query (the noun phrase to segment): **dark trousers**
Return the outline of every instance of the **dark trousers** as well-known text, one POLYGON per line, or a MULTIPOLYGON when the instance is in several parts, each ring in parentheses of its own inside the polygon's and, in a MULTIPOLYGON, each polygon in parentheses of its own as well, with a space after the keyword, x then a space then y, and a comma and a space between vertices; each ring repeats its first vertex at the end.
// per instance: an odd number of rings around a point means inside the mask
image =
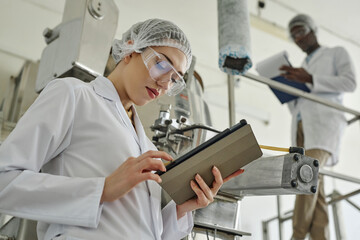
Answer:
MULTIPOLYGON (((322 176, 319 177, 317 192, 313 195, 297 195, 296 198, 292 221, 293 225, 293 239, 305 239, 307 233, 309 233, 312 240, 324 240, 329 239, 329 235, 328 224, 329 223, 327 206, 325 196, 323 180, 322 176)), ((305 155, 314 158, 318 160, 322 167, 331 154, 325 150, 317 149, 309 149, 305 151, 305 155)), ((297 135, 297 144, 300 148, 304 146, 304 137, 302 125, 300 120, 298 124, 297 135)))

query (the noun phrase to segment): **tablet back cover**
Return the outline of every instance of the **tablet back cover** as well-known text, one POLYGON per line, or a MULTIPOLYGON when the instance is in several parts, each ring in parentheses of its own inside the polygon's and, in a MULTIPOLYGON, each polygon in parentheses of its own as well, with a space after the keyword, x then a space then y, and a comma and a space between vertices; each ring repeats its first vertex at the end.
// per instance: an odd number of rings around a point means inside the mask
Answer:
POLYGON ((196 195, 190 186, 190 182, 198 172, 199 174, 210 187, 214 179, 214 177, 211 170, 213 166, 217 166, 224 178, 241 168, 252 161, 262 156, 262 152, 249 124, 244 126, 209 146, 180 164, 161 175, 162 181, 161 186, 171 197, 177 204, 181 204, 190 199, 196 196, 196 195))

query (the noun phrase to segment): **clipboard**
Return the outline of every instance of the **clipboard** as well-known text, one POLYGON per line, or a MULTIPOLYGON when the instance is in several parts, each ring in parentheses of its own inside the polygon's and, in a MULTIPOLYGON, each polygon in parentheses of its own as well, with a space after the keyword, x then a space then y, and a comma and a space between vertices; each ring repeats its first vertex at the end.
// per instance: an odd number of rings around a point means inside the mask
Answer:
POLYGON ((249 124, 245 120, 241 120, 240 122, 232 127, 225 130, 174 161, 166 166, 167 172, 156 171, 162 178, 160 185, 170 196, 174 200, 176 204, 181 204, 190 199, 196 196, 190 186, 190 182, 198 172, 209 187, 214 180, 212 167, 216 165, 221 172, 223 179, 252 161, 258 159, 263 154, 260 148, 249 124))
MULTIPOLYGON (((279 77, 270 78, 276 81, 298 89, 306 92, 310 92, 310 89, 305 85, 307 84, 291 81, 281 76, 277 76, 279 77)), ((283 104, 298 98, 298 96, 292 95, 288 93, 286 93, 277 89, 271 88, 270 86, 270 88, 275 95, 281 103, 282 104, 283 104)))
MULTIPOLYGON (((285 51, 283 51, 270 57, 260 62, 256 65, 256 69, 258 73, 262 76, 269 78, 276 81, 298 89, 303 91, 310 92, 310 90, 305 83, 301 83, 292 81, 280 76, 281 72, 279 69, 282 65, 292 66, 288 58, 288 53, 285 51)), ((281 91, 270 87, 272 91, 281 103, 283 104, 298 98, 299 97, 281 91)))

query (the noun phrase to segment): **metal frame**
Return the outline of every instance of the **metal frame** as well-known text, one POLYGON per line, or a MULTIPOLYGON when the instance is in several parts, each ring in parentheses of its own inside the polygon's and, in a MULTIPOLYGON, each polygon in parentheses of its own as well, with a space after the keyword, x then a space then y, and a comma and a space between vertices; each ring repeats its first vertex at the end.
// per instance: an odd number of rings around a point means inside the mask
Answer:
POLYGON ((350 124, 358 120, 360 120, 360 112, 357 111, 346 107, 340 104, 334 103, 317 96, 307 92, 299 90, 299 89, 277 82, 268 78, 267 78, 249 73, 246 73, 244 76, 250 79, 266 84, 271 87, 287 93, 307 99, 327 106, 347 113, 353 114, 355 117, 347 122, 350 124))
MULTIPOLYGON (((360 112, 346 107, 340 104, 334 103, 312 94, 284 84, 275 81, 268 78, 249 73, 242 75, 247 78, 267 85, 278 90, 300 97, 307 99, 344 112, 354 115, 354 118, 347 121, 350 124, 360 119, 360 112)), ((352 206, 360 212, 360 208, 355 203, 348 199, 350 197, 360 193, 360 188, 359 190, 343 195, 336 191, 336 190, 330 195, 331 199, 327 204, 332 206, 333 210, 335 228, 337 240, 342 239, 340 223, 338 220, 338 212, 337 203, 342 200, 346 201, 352 206)), ((282 223, 292 218, 292 210, 282 214, 281 209, 281 201, 280 196, 277 196, 277 216, 269 219, 262 222, 263 230, 263 239, 268 240, 268 225, 271 221, 278 220, 279 228, 279 239, 282 240, 282 223)), ((229 75, 228 76, 229 109, 229 114, 230 126, 234 125, 235 117, 234 77, 229 75)), ((320 174, 326 176, 360 184, 360 179, 355 178, 323 169, 320 169, 320 174)))
MULTIPOLYGON (((344 200, 360 212, 360 207, 355 203, 348 199, 349 198, 358 194, 360 194, 360 189, 354 191, 347 194, 340 194, 338 191, 334 190, 333 193, 327 196, 330 200, 326 204, 331 206, 333 210, 333 214, 335 229, 336 239, 339 240, 343 239, 344 234, 342 234, 341 228, 341 224, 338 218, 338 209, 337 205, 340 201, 344 200)), ((282 223, 292 218, 292 214, 293 210, 288 211, 284 213, 281 213, 281 200, 279 196, 277 196, 277 216, 274 217, 267 220, 262 221, 263 235, 263 240, 269 240, 268 234, 269 236, 268 224, 274 220, 278 220, 279 230, 279 239, 281 240, 283 239, 282 234, 282 223)), ((326 176, 354 183, 360 184, 360 179, 352 177, 342 174, 322 169, 320 169, 319 173, 324 176, 326 176)))

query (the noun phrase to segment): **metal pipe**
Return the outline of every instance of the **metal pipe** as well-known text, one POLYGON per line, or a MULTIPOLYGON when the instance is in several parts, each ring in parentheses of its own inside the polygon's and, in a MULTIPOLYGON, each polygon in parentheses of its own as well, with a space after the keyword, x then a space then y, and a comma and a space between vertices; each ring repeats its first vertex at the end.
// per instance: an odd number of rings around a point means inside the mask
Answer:
POLYGON ((286 217, 281 218, 281 221, 284 222, 289 220, 292 219, 293 215, 292 213, 291 215, 289 215, 286 217))
POLYGON ((344 112, 350 113, 356 116, 356 120, 360 119, 360 112, 354 110, 343 106, 343 105, 331 102, 307 92, 302 91, 293 87, 277 82, 268 78, 267 78, 249 73, 247 73, 243 75, 248 78, 268 85, 272 87, 281 91, 313 101, 344 112))
POLYGON ((355 208, 359 211, 360 211, 360 207, 352 201, 348 199, 344 200, 346 201, 355 208))
POLYGON ((281 217, 282 219, 281 212, 281 201, 280 196, 277 196, 277 212, 279 217, 278 222, 279 235, 279 239, 282 240, 282 224, 281 217))
POLYGON ((220 200, 234 203, 238 203, 239 199, 235 198, 231 196, 230 198, 230 196, 226 196, 222 194, 218 194, 213 198, 220 200))
POLYGON ((234 125, 235 123, 235 101, 234 86, 235 88, 234 80, 234 76, 229 74, 228 75, 228 79, 227 77, 228 83, 228 92, 229 110, 229 123, 230 127, 234 125))
POLYGON ((269 235, 268 232, 268 223, 267 221, 263 221, 262 224, 263 236, 263 240, 269 240, 268 235, 269 235))
POLYGON ((233 236, 251 236, 251 233, 245 232, 230 228, 224 227, 218 225, 214 225, 202 222, 196 222, 196 220, 194 223, 194 227, 197 227, 205 229, 208 229, 215 232, 213 233, 216 234, 216 232, 219 232, 227 234, 233 236))
POLYGON ((0 53, 3 53, 11 56, 17 58, 25 60, 28 60, 31 59, 24 56, 18 54, 12 51, 7 50, 2 48, 0 48, 0 53))
POLYGON ((339 219, 338 208, 337 204, 333 204, 332 207, 333 216, 334 222, 335 232, 336 238, 337 240, 341 240, 342 239, 341 234, 342 236, 341 231, 340 223, 339 219))
POLYGON ((360 116, 355 116, 355 117, 347 121, 348 125, 349 125, 354 122, 358 120, 360 120, 360 116))
POLYGON ((319 172, 319 174, 332 177, 335 178, 347 181, 360 184, 360 179, 354 177, 350 177, 343 174, 336 173, 328 170, 322 169, 320 169, 319 172))
POLYGON ((340 201, 351 197, 360 193, 360 189, 358 190, 357 190, 345 195, 341 195, 337 192, 335 193, 339 194, 335 196, 337 197, 332 197, 332 200, 327 203, 329 205, 336 203, 340 201))
POLYGON ((234 229, 239 229, 240 225, 240 216, 241 212, 240 207, 241 201, 239 200, 237 201, 236 210, 236 216, 234 224, 234 229))

